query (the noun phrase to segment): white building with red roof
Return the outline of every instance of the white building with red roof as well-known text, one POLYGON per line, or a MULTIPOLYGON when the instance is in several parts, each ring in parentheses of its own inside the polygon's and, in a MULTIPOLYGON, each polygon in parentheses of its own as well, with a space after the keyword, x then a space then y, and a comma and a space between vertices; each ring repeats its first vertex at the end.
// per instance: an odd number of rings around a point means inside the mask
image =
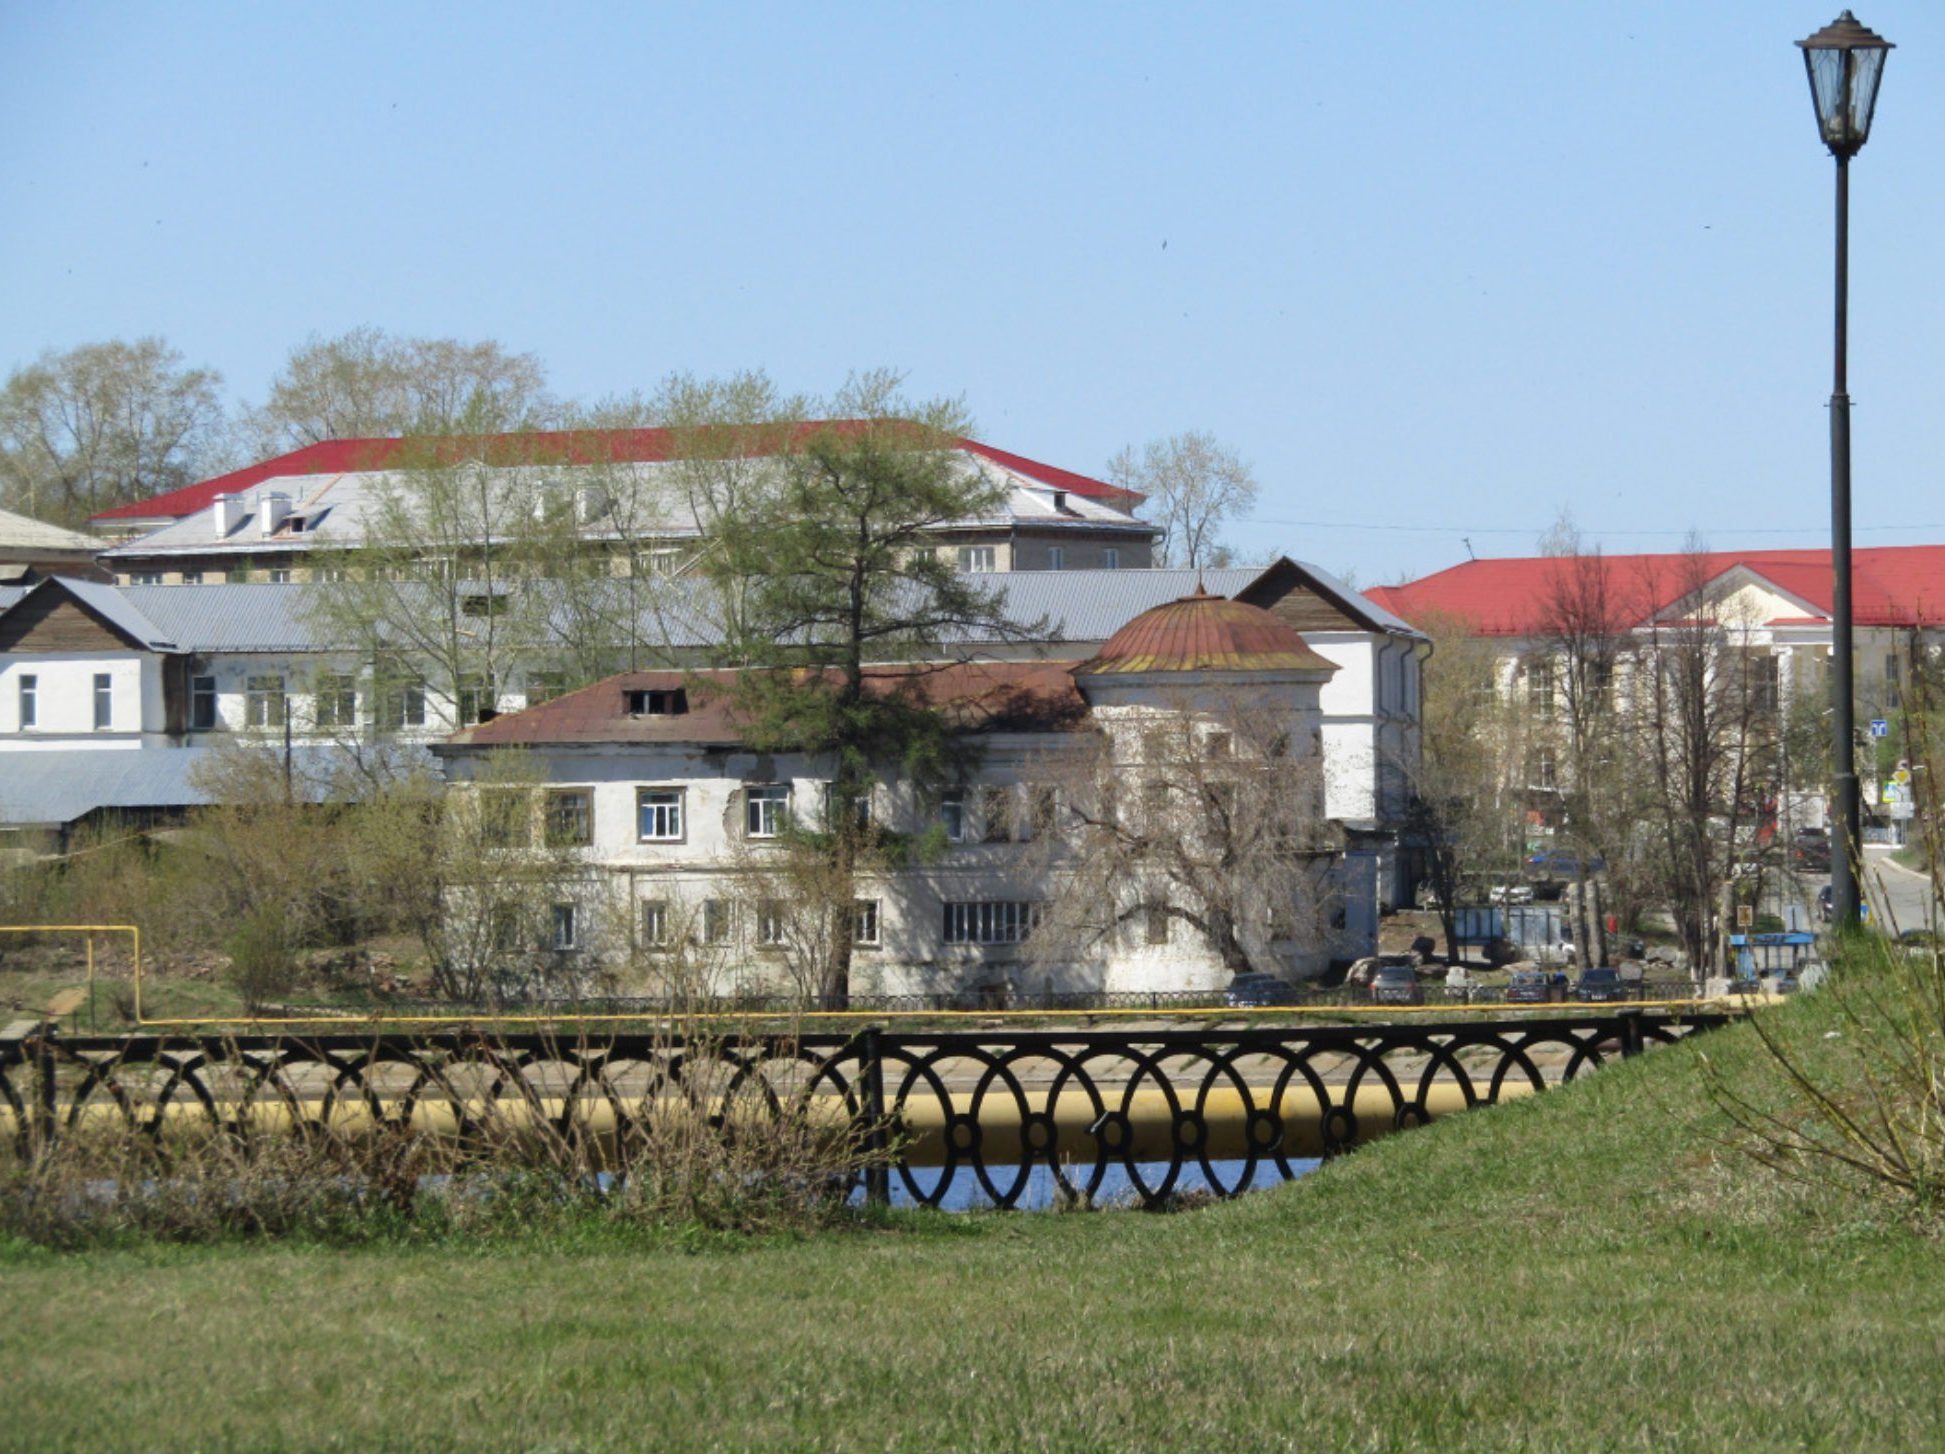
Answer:
MULTIPOLYGON (((122 585, 306 581, 336 555, 363 544, 388 495, 409 489, 413 471, 430 461, 465 460, 482 488, 503 498, 502 515, 525 509, 569 511, 589 549, 613 552, 615 573, 677 574, 688 565, 703 529, 674 430, 648 429, 536 432, 454 440, 356 439, 321 442, 145 501, 115 507, 92 518, 95 528, 122 536, 100 557, 122 585)), ((1003 505, 990 517, 949 522, 934 531, 940 548, 969 572, 1057 569, 1143 568, 1151 564, 1157 529, 1133 515, 1142 497, 1112 484, 964 438, 948 442, 963 469, 1003 488, 1003 505)), ((780 446, 776 435, 765 434, 747 446, 753 462, 780 446)))

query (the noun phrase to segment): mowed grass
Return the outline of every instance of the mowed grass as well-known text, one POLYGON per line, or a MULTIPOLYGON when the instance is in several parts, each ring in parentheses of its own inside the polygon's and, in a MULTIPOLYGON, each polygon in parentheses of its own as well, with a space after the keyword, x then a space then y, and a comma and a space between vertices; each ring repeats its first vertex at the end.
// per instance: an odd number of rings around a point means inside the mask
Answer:
MULTIPOLYGON (((0 1255, 0 1447, 41 1450, 816 1450, 1693 1449, 1917 1450, 1945 1446, 1945 1256, 1938 1242, 1860 1201, 1788 1195, 1739 1162, 1718 1163, 1691 1047, 1656 1053, 1563 1090, 1386 1140, 1292 1186, 1195 1213, 891 1218, 887 1225, 786 1242, 587 1235, 394 1248, 234 1247, 53 1254, 13 1247, 0 1255)), ((1718 1060, 1749 1063, 1753 1038, 1725 1030, 1707 1047, 1718 1060)), ((1815 1038, 1816 1009, 1775 1010, 1815 1038)))

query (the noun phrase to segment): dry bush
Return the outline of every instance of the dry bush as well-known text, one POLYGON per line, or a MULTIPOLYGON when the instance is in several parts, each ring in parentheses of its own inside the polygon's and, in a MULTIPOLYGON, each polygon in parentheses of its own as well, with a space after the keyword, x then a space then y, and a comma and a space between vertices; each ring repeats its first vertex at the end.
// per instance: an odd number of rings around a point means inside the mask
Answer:
POLYGON ((441 1098, 465 1106, 458 1124, 321 1122, 314 1113, 295 1130, 265 1124, 282 1100, 227 1100, 221 1127, 192 1116, 157 1132, 116 1119, 69 1132, 0 1161, 0 1235, 61 1249, 135 1240, 198 1242, 287 1236, 339 1242, 466 1233, 531 1234, 591 1223, 636 1228, 743 1232, 810 1231, 843 1218, 861 1174, 892 1155, 839 1097, 801 1098, 738 1076, 733 1039, 670 1035, 644 1057, 641 1083, 618 1096, 587 1095, 571 1118, 559 1116, 560 1083, 546 1073, 506 1074, 518 1061, 505 1045, 449 1065, 441 1074, 441 1098), (625 1115, 602 1114, 618 1102, 625 1115))

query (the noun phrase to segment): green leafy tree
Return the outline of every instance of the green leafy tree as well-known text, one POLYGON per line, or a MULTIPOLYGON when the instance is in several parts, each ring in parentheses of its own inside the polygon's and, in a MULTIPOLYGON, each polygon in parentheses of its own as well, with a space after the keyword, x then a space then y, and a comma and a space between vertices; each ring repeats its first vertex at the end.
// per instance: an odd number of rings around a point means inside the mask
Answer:
MULTIPOLYGON (((825 811, 795 825, 796 851, 815 853, 829 868, 819 879, 831 925, 819 986, 825 1000, 840 1003, 849 993, 852 935, 849 926, 858 874, 899 850, 899 842, 860 814, 876 774, 890 765, 921 784, 955 770, 959 749, 942 715, 924 702, 920 690, 873 689, 866 670, 874 661, 939 659, 950 634, 969 627, 978 636, 1028 636, 1042 627, 1011 622, 998 590, 958 571, 933 538, 942 525, 995 513, 1003 504, 1002 490, 953 447, 970 427, 957 401, 910 402, 892 373, 857 375, 819 410, 830 423, 747 417, 719 422, 761 432, 769 470, 736 509, 711 520, 703 568, 717 588, 736 597, 726 655, 749 668, 736 689, 758 750, 798 752, 830 765, 825 811)), ((703 429, 712 453, 723 453, 723 430, 703 429)))

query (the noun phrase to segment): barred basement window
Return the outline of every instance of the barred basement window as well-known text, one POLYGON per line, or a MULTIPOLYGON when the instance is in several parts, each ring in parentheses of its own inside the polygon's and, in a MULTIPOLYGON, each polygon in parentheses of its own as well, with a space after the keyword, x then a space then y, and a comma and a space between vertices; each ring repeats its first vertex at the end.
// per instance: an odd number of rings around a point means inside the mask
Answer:
POLYGON ((1044 917, 1044 905, 1038 902, 1024 901, 978 901, 974 902, 949 902, 944 905, 943 941, 948 944, 998 945, 1023 943, 1044 917))

